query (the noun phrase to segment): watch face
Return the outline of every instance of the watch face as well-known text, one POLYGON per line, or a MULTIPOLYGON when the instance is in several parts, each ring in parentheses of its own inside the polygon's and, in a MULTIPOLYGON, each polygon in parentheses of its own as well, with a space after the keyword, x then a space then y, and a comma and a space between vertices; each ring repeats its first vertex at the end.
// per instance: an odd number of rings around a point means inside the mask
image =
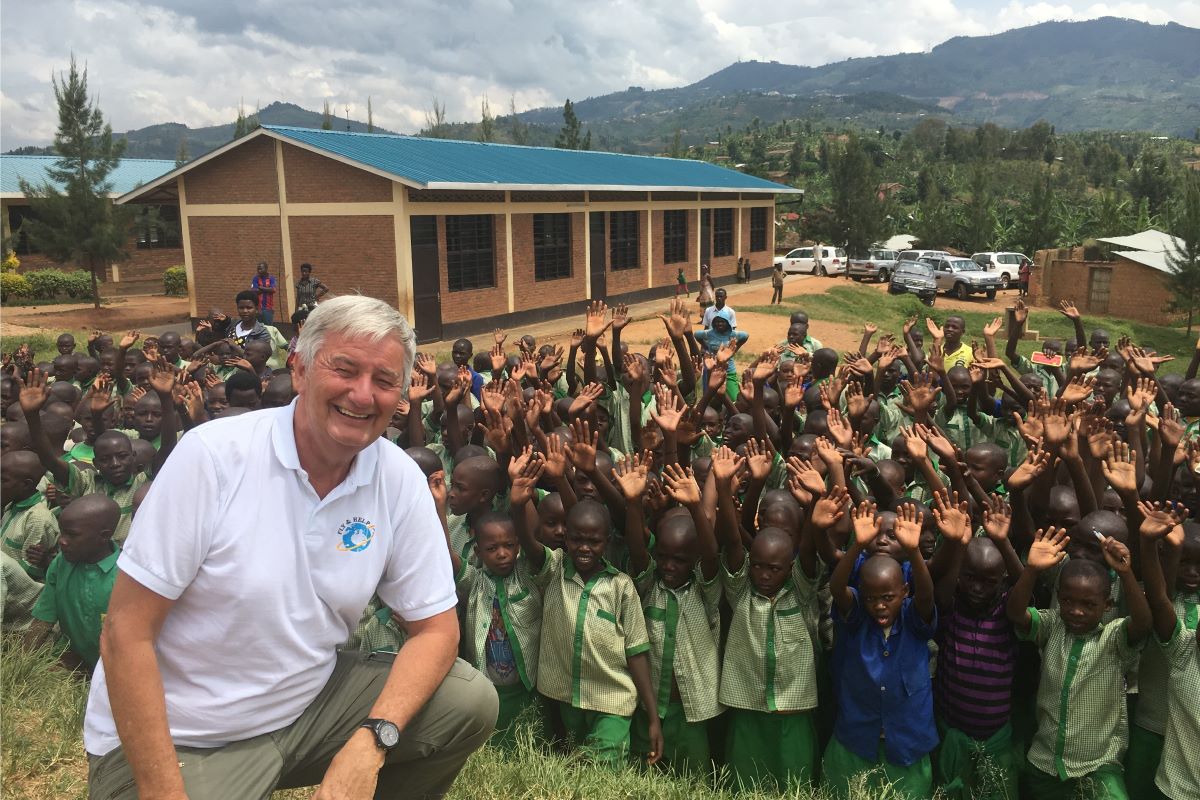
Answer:
POLYGON ((387 748, 394 747, 399 741, 400 736, 398 727, 390 722, 382 722, 377 726, 376 731, 382 745, 387 748))

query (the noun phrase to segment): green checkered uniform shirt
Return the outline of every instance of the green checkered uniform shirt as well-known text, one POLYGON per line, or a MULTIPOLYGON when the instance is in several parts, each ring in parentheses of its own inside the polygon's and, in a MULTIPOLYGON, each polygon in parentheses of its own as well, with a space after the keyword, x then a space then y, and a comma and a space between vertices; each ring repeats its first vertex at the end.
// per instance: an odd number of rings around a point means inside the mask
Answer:
MULTIPOLYGON (((1141 655, 1138 671, 1138 698, 1134 723, 1141 728, 1159 735, 1164 735, 1168 713, 1168 700, 1170 668, 1163 650, 1158 647, 1146 646, 1141 655)), ((1174 611, 1184 630, 1196 632, 1200 618, 1200 594, 1179 592, 1173 601, 1174 611)))
POLYGON ((1178 622, 1169 642, 1159 644, 1169 668, 1167 691, 1168 714, 1161 760, 1155 779, 1156 786, 1172 800, 1182 800, 1200 797, 1200 759, 1196 758, 1200 750, 1200 649, 1195 628, 1189 629, 1178 622))
POLYGON ((531 690, 536 686, 541 634, 543 597, 539 579, 543 577, 552 560, 546 548, 546 559, 540 572, 536 572, 523 554, 519 556, 513 571, 508 577, 494 576, 481 566, 472 566, 463 560, 456 576, 456 585, 460 600, 465 606, 465 621, 463 633, 464 657, 480 672, 487 674, 486 641, 492 622, 493 602, 497 602, 522 685, 531 690))
POLYGON ((797 561, 789 578, 774 598, 765 597, 754 590, 748 574, 749 558, 736 573, 729 572, 723 558, 721 570, 725 596, 733 611, 722 667, 719 696, 720 702, 729 707, 767 712, 811 710, 817 706, 815 657, 818 646, 818 579, 807 577, 797 561))
POLYGON ((148 483, 151 479, 146 472, 140 472, 133 476, 125 486, 115 486, 108 482, 97 470, 82 470, 72 463, 68 463, 69 477, 66 493, 74 498, 94 493, 104 493, 115 501, 120 509, 121 517, 113 536, 113 542, 121 546, 128 535, 132 521, 133 497, 136 491, 144 484, 148 483))
POLYGON ((1021 638, 1036 643, 1042 654, 1042 668, 1037 697, 1037 730, 1028 753, 1028 761, 1039 770, 1064 780, 1083 777, 1106 765, 1121 765, 1128 741, 1125 695, 1125 673, 1137 663, 1141 647, 1128 641, 1126 618, 1103 624, 1084 637, 1069 634, 1058 612, 1030 608, 1032 626, 1021 638))
POLYGON ((691 580, 679 589, 668 588, 657 576, 653 562, 636 580, 651 646, 650 657, 651 683, 655 690, 659 715, 664 718, 672 695, 672 683, 677 684, 686 722, 698 722, 717 716, 723 710, 718 701, 720 620, 719 609, 722 587, 719 576, 705 582, 698 565, 691 580))
POLYGON ((2 611, 2 622, 0 628, 3 632, 22 632, 28 628, 32 620, 31 611, 44 587, 28 575, 18 560, 5 553, 0 553, 0 611, 2 611))
POLYGON ((1023 355, 1018 355, 1013 365, 1017 372, 1021 374, 1033 373, 1039 377, 1049 397, 1054 398, 1058 393, 1058 381, 1048 367, 1035 364, 1023 355))
POLYGON ((406 640, 406 632, 393 618, 391 609, 385 606, 377 595, 373 595, 355 630, 346 644, 346 649, 355 650, 365 655, 377 652, 397 653, 406 640))
POLYGON ((627 717, 632 716, 637 704, 637 694, 627 665, 628 657, 649 651, 650 646, 639 598, 632 579, 607 563, 587 581, 577 574, 571 561, 561 550, 553 550, 547 556, 549 564, 539 581, 545 585, 541 644, 539 654, 537 688, 541 694, 580 709, 627 717))
POLYGON ((8 504, 0 518, 0 551, 16 560, 30 577, 40 581, 44 576, 44 571, 32 565, 25 558, 26 550, 35 545, 42 545, 47 551, 55 546, 59 533, 57 520, 45 501, 41 492, 36 492, 28 498, 8 504))
POLYGON ((947 414, 944 407, 938 410, 934 416, 934 421, 942 430, 947 438, 964 452, 974 445, 987 440, 965 406, 958 406, 951 414, 947 414))

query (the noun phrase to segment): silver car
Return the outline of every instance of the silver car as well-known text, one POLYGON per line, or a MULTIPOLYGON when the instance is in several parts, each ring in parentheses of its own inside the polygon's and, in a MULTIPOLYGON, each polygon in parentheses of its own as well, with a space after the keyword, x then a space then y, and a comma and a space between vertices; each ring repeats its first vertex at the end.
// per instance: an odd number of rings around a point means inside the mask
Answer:
POLYGON ((938 290, 962 300, 973 294, 985 294, 988 299, 994 299, 1001 280, 997 274, 982 270, 972 259, 947 256, 945 257, 926 257, 919 260, 932 266, 938 290))

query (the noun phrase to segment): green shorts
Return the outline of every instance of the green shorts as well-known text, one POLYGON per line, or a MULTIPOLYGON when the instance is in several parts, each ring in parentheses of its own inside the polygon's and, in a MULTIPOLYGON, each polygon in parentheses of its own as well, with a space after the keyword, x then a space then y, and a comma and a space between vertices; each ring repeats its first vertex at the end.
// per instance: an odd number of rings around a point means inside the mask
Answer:
MULTIPOLYGON (((707 721, 687 723, 682 701, 672 700, 665 709, 660 709, 660 722, 664 743, 664 752, 658 764, 673 771, 704 776, 711 774, 712 764, 709 750, 707 721)), ((631 729, 631 746, 633 752, 643 759, 649 753, 648 717, 640 707, 634 713, 631 729)))
POLYGON ((731 777, 739 788, 748 789, 760 785, 767 789, 786 790, 791 783, 808 784, 816 781, 817 739, 813 712, 773 713, 741 709, 729 709, 726 742, 726 761, 731 777))
POLYGON ((824 785, 838 798, 849 797, 850 788, 859 776, 866 775, 866 789, 881 788, 890 783, 893 793, 888 796, 909 800, 925 800, 932 797, 932 769, 929 754, 908 766, 900 766, 887 761, 882 740, 880 741, 875 761, 869 761, 848 750, 840 743, 835 734, 827 746, 822 763, 824 785))
POLYGON ((1014 745, 1011 725, 1007 724, 986 740, 976 740, 956 728, 945 726, 939 722, 942 743, 937 753, 936 764, 937 781, 943 793, 954 800, 1015 800, 1018 796, 1018 768, 1021 760, 1014 745))
POLYGON ((536 692, 526 688, 521 682, 510 685, 495 687, 499 701, 499 711, 495 732, 489 740, 490 744, 510 749, 515 745, 517 730, 524 726, 532 726, 535 740, 545 740, 545 725, 541 707, 536 692))
POLYGON ((631 718, 581 709, 560 701, 558 705, 561 718, 569 742, 597 764, 620 769, 625 765, 629 749, 631 718))
MULTIPOLYGON (((1056 775, 1048 774, 1027 763, 1024 777, 1028 796, 1034 800, 1129 800, 1122 768, 1117 765, 1104 765, 1088 775, 1063 781, 1056 775)), ((1144 800, 1139 795, 1134 800, 1144 800)))

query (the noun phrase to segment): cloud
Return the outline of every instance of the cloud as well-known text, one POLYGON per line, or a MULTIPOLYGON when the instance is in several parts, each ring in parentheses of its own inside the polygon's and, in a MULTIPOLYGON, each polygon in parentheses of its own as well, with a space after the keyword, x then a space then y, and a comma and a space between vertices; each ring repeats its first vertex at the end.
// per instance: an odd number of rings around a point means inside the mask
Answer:
POLYGON ((566 4, 552 0, 366 0, 342 5, 323 0, 43 0, 4 5, 5 43, 0 59, 0 148, 51 141, 57 123, 49 76, 66 68, 72 51, 89 69, 89 86, 117 132, 171 120, 195 127, 233 121, 240 101, 251 107, 281 99, 318 111, 325 102, 362 120, 370 95, 377 125, 400 131, 419 130, 434 96, 445 103, 450 120, 478 120, 481 98, 487 94, 493 113, 507 113, 511 96, 519 109, 563 103, 639 85, 651 90, 692 83, 736 60, 758 59, 812 65, 849 58, 926 50, 952 36, 986 34, 1050 19, 1080 19, 1108 15, 1200 25, 1200 0, 1166 0, 1155 5, 1119 0, 1103 3, 1003 0, 845 0, 834 8, 820 0, 619 0, 597 4, 566 4))

